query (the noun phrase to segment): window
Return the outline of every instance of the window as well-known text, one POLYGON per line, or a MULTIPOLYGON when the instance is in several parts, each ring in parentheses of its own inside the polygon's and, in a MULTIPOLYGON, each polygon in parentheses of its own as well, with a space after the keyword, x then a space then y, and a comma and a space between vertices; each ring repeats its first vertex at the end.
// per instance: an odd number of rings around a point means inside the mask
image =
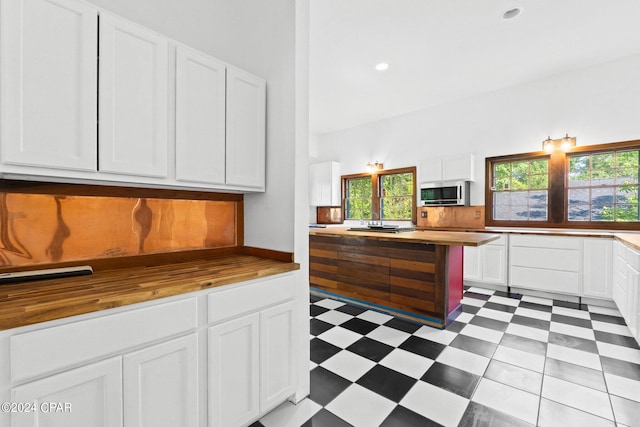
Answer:
POLYGON ((544 221, 548 219, 548 159, 523 159, 519 160, 494 163, 493 168, 493 184, 491 190, 493 194, 493 218, 497 220, 544 221))
POLYGON ((618 229, 640 230, 640 141, 623 142, 572 148, 567 153, 557 150, 550 154, 543 152, 486 158, 487 181, 485 196, 486 226, 554 227, 618 229))
POLYGON ((342 176, 343 185, 344 219, 376 220, 380 219, 393 220, 412 220, 415 224, 415 211, 416 201, 415 179, 416 167, 380 171, 372 174, 361 174, 342 176))
POLYGON ((638 187, 639 150, 623 150, 597 153, 575 154, 569 156, 568 185, 568 221, 636 221, 640 219, 638 207, 639 185, 638 187))

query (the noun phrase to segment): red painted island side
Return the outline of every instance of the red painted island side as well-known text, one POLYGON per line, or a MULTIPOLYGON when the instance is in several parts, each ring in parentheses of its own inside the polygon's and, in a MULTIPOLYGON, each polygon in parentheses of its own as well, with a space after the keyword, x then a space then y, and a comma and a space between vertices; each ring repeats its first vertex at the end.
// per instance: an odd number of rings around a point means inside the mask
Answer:
POLYGON ((448 314, 452 313, 461 303, 463 296, 463 246, 449 246, 448 263, 448 281, 449 289, 448 314))

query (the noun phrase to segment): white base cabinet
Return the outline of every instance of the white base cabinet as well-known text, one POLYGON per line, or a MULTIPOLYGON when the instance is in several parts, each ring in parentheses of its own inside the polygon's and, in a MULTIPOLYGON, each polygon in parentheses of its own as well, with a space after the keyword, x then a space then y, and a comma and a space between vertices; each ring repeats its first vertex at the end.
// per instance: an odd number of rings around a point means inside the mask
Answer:
POLYGON ((485 284, 506 285, 507 281, 507 248, 508 234, 503 234, 499 239, 478 247, 464 247, 464 280, 485 284))
POLYGON ((626 322, 633 336, 640 342, 640 252, 630 248, 619 242, 615 242, 614 270, 613 299, 626 322))

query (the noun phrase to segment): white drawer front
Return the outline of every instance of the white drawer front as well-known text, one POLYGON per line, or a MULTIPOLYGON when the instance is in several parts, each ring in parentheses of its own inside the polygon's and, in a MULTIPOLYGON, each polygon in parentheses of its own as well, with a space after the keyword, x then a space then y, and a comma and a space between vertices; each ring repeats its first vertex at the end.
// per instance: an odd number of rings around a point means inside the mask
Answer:
POLYGON ((639 253, 633 249, 626 247, 625 250, 625 259, 629 266, 636 270, 636 271, 640 271, 640 253, 639 253))
POLYGON ((550 270, 578 272, 580 267, 580 252, 574 250, 560 249, 521 247, 512 247, 510 253, 511 265, 524 267, 539 268, 550 270))
POLYGON ((579 276, 577 272, 573 272, 549 270, 535 268, 517 267, 511 267, 510 286, 560 293, 576 295, 579 293, 579 276))
POLYGON ((486 244, 486 245, 499 246, 505 246, 507 242, 507 234, 501 234, 499 238, 486 244))
POLYGON ((510 235, 510 243, 512 247, 519 246, 530 247, 547 248, 564 249, 579 250, 582 243, 582 239, 578 237, 547 236, 532 235, 510 235))
POLYGON ((83 362, 101 358, 132 347, 197 328, 197 298, 182 300, 105 316, 12 336, 10 340, 11 368, 11 377, 13 382, 36 376, 83 362))
POLYGON ((258 310, 263 307, 269 306, 295 297, 295 275, 289 274, 283 276, 236 287, 232 289, 225 290, 208 295, 208 320, 210 324, 225 319, 258 310))

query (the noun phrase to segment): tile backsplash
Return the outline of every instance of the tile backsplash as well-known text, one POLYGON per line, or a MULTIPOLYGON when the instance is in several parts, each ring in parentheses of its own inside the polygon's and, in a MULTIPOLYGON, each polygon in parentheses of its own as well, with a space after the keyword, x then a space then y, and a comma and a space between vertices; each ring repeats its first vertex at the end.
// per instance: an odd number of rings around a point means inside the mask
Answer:
POLYGON ((0 192, 0 266, 20 266, 127 256, 198 249, 229 247, 237 246, 237 201, 225 201, 82 196, 47 195, 0 192))

